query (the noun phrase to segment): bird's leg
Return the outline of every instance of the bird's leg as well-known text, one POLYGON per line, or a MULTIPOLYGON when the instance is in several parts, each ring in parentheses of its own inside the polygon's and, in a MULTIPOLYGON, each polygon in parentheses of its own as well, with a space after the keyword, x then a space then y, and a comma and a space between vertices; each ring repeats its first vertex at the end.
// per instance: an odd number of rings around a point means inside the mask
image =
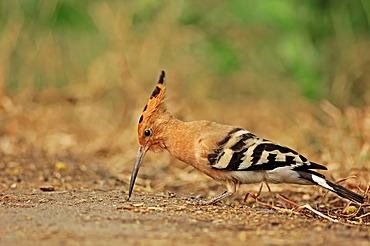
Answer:
POLYGON ((227 190, 208 201, 202 201, 198 203, 201 205, 209 205, 214 204, 221 200, 234 194, 236 191, 238 184, 235 183, 231 181, 230 181, 226 183, 227 190))
POLYGON ((262 182, 265 183, 268 189, 271 201, 271 203, 274 207, 274 198, 272 194, 271 188, 269 186, 267 182, 262 182))
POLYGON ((258 198, 260 195, 261 194, 264 182, 261 182, 261 184, 258 192, 255 196, 258 198))
POLYGON ((272 193, 270 188, 267 182, 263 181, 260 186, 259 190, 257 194, 252 196, 252 194, 248 192, 245 196, 243 201, 246 202, 249 195, 251 195, 253 199, 259 198, 260 195, 262 191, 263 185, 264 183, 267 187, 270 195, 270 198, 272 198, 271 192, 272 193))
POLYGON ((259 189, 258 193, 256 195, 252 194, 249 192, 245 195, 243 202, 245 203, 247 200, 250 194, 251 196, 251 197, 255 199, 259 197, 261 193, 263 186, 263 182, 262 182, 259 189))
POLYGON ((267 182, 264 182, 266 185, 270 194, 272 193, 271 190, 271 188, 269 186, 267 182))

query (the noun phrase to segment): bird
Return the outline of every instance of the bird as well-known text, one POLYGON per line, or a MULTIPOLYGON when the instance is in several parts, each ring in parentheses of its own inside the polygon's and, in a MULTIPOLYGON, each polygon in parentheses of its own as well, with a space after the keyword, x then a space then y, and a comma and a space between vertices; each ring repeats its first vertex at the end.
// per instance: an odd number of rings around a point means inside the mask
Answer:
POLYGON ((214 204, 234 194, 240 185, 258 183, 284 183, 319 186, 353 202, 364 203, 364 197, 326 179, 324 175, 313 170, 328 170, 325 166, 308 160, 305 156, 290 148, 259 137, 244 128, 203 120, 198 121, 184 122, 176 118, 168 111, 164 102, 166 89, 165 82, 165 73, 162 69, 158 82, 142 112, 138 124, 138 137, 139 147, 130 180, 128 199, 131 197, 136 178, 145 155, 148 151, 159 152, 166 150, 175 158, 192 166, 226 187, 224 192, 200 204, 214 204))

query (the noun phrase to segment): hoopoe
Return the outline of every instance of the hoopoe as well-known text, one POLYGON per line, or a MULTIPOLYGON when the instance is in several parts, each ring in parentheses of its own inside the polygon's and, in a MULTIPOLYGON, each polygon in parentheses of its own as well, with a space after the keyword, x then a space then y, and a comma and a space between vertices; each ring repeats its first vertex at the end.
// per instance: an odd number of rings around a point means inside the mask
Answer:
POLYGON ((327 180, 323 175, 312 170, 315 169, 328 170, 325 166, 310 161, 302 155, 287 147, 279 145, 257 136, 243 128, 206 121, 183 122, 176 118, 168 112, 164 104, 165 92, 166 88, 164 82, 165 74, 163 70, 158 82, 139 119, 138 132, 139 147, 135 163, 132 171, 129 189, 129 197, 130 199, 137 175, 143 159, 148 150, 156 152, 167 150, 176 158, 190 165, 226 186, 227 190, 203 204, 212 204, 232 195, 241 184, 264 183, 287 183, 307 185, 318 185, 344 198, 360 203, 364 203, 364 197, 327 180))

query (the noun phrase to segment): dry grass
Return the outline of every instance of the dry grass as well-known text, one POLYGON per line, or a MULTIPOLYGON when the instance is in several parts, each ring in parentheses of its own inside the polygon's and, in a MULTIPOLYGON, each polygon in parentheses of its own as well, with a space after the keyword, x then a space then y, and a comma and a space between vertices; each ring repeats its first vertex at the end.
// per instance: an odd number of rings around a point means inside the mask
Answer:
MULTIPOLYGON (((0 62, 0 169, 8 171, 16 166, 27 169, 27 161, 17 163, 19 156, 44 156, 48 167, 53 167, 56 160, 62 160, 69 166, 76 162, 88 169, 95 163, 127 184, 138 146, 136 132, 138 117, 152 90, 160 70, 165 69, 167 73, 168 97, 169 109, 178 117, 184 120, 207 119, 244 127, 263 137, 296 149, 314 161, 327 165, 330 171, 325 173, 332 181, 354 175, 358 179, 349 179, 342 184, 354 190, 359 186, 364 193, 370 182, 370 106, 354 107, 348 105, 339 108, 326 100, 313 104, 300 97, 288 79, 279 73, 270 75, 267 67, 257 72, 248 67, 226 79, 215 75, 207 65, 205 53, 196 49, 189 52, 193 45, 204 39, 204 33, 190 26, 177 27, 176 23, 182 6, 174 3, 163 6, 156 19, 144 26, 145 32, 134 31, 130 13, 136 6, 97 2, 88 6, 88 11, 98 29, 97 39, 107 45, 102 48, 92 41, 95 36, 81 37, 74 41, 51 32, 38 33, 35 40, 31 35, 33 30, 28 30, 26 20, 16 10, 13 18, 8 18, 2 32, 0 62), (82 56, 99 47, 90 61, 84 63, 82 56), (19 67, 12 64, 14 52, 19 55, 19 67), (20 88, 14 91, 6 88, 15 81, 20 88), (62 76, 63 86, 57 84, 62 76), (40 80, 49 82, 45 85, 40 80)), ((137 182, 136 189, 201 193, 211 190, 207 195, 213 195, 215 187, 215 182, 165 154, 147 154, 137 182)), ((309 194, 309 200, 323 194, 316 188, 294 187, 295 191, 309 194)), ((247 47, 255 30, 243 30, 237 35, 247 47)), ((366 55, 354 57, 358 52, 356 44, 346 59, 360 59, 357 64, 365 64, 366 55)), ((48 1, 43 3, 40 13, 46 16, 55 6, 48 1)), ((339 84, 346 89, 346 72, 338 71, 339 84)), ((260 62, 257 51, 247 49, 252 62, 260 62)), ((4 182, 1 189, 9 189, 14 180, 10 178, 11 182, 4 182)), ((275 191, 287 190, 289 186, 274 186, 275 191)), ((235 35, 235 30, 230 29, 228 35, 235 35)), ((248 191, 257 187, 247 186, 248 191)), ((365 71, 361 76, 369 78, 365 71)), ((349 66, 348 75, 353 72, 349 66)), ((10 176, 18 173, 8 172, 10 176)))
MULTIPOLYGON (((97 165, 102 169, 124 182, 123 190, 126 190, 138 145, 136 139, 136 121, 135 112, 122 108, 123 115, 114 114, 114 107, 108 107, 106 102, 90 100, 75 101, 62 97, 50 99, 45 95, 39 102, 26 103, 23 97, 2 97, 1 116, 3 120, 0 148, 3 158, 2 168, 11 175, 15 165, 27 172, 27 162, 15 164, 19 157, 42 156, 46 164, 34 168, 53 168, 56 161, 63 161, 68 166, 78 165, 91 170, 97 165)), ((190 113, 185 116, 186 120, 196 119, 203 114, 205 119, 209 118, 232 124, 243 126, 262 136, 295 148, 315 161, 327 165, 330 170, 324 173, 333 181, 353 175, 357 177, 342 182, 343 185, 364 194, 369 184, 370 177, 368 147, 370 139, 366 129, 370 118, 370 109, 348 108, 340 111, 328 102, 324 102, 317 108, 302 102, 288 105, 258 101, 231 104, 232 108, 241 108, 254 109, 247 113, 228 110, 230 106, 219 102, 210 102, 207 106, 218 110, 215 114, 209 115, 210 110, 198 109, 194 111, 188 105, 181 106, 190 113), (275 117, 277 111, 281 117, 275 117)), ((204 194, 211 196, 221 191, 221 187, 205 176, 171 157, 166 153, 149 153, 145 159, 135 189, 150 191, 171 191, 183 193, 204 194)), ((326 193, 317 188, 282 185, 274 185, 272 190, 283 194, 294 191, 291 199, 309 203, 325 204, 324 211, 331 211, 335 207, 342 211, 344 203, 329 192, 324 200, 318 199, 326 193)), ((255 191, 257 186, 245 186, 238 195, 231 199, 241 200, 243 192, 255 191)), ((14 182, 12 178, 10 182, 3 182, 3 189, 9 189, 14 182)), ((61 176, 65 175, 74 176, 60 170, 61 176)), ((172 102, 169 109, 173 109, 176 104, 172 102)), ((171 84, 167 93, 171 94, 171 84)), ((25 182, 28 178, 22 178, 25 182)), ((365 213, 359 213, 360 217, 365 213)), ((369 209, 365 207, 365 212, 369 209)))

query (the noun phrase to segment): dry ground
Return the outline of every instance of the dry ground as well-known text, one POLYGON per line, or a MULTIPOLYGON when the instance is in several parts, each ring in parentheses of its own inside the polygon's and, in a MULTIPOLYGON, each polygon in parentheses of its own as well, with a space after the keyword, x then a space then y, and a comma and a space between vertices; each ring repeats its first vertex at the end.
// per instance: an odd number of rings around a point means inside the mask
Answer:
POLYGON ((124 200, 124 194, 118 189, 110 190, 87 190, 56 192, 27 191, 5 192, 1 194, 2 205, 1 210, 1 245, 59 245, 184 245, 198 243, 205 245, 239 245, 248 243, 254 245, 325 245, 368 245, 370 240, 370 228, 366 226, 355 226, 332 223, 321 219, 289 214, 283 214, 258 206, 253 208, 243 205, 193 206, 193 199, 183 196, 171 196, 164 194, 136 194, 133 200, 129 202, 124 200))
MULTIPOLYGON (((129 103, 122 103, 121 93, 115 94, 110 91, 101 92, 104 96, 93 98, 70 97, 50 90, 37 95, 24 93, 13 97, 3 95, 0 99, 0 245, 7 245, 130 245, 164 245, 201 243, 206 245, 235 244, 286 245, 333 244, 369 245, 370 239, 370 208, 368 203, 361 208, 355 204, 346 210, 346 201, 315 187, 305 187, 286 185, 272 185, 273 200, 280 210, 275 210, 251 200, 242 201, 247 191, 258 191, 258 185, 245 186, 239 193, 215 206, 199 206, 194 204, 201 195, 208 198, 222 191, 221 187, 202 174, 170 157, 168 153, 148 154, 145 158, 136 183, 132 199, 126 200, 129 179, 137 148, 136 129, 137 119, 147 99, 145 94, 135 108, 129 103), (331 222, 306 210, 296 213, 291 212, 291 205, 277 198, 276 194, 282 194, 298 204, 309 204, 326 215, 338 220, 338 224, 331 222)), ((275 103, 252 100, 230 101, 226 107, 223 102, 205 101, 194 107, 181 106, 181 110, 174 104, 169 103, 169 108, 177 116, 185 120, 209 119, 245 127, 263 137, 282 143, 298 150, 314 161, 328 166, 329 171, 323 172, 330 180, 337 181, 348 176, 357 176, 341 183, 346 187, 364 194, 370 179, 369 159, 370 127, 370 108, 346 108, 341 110, 326 102, 315 108, 303 102, 288 103, 275 103), (231 107, 254 109, 242 114, 236 110, 226 110, 231 107), (208 108, 218 109, 210 114, 208 108)), ((267 202, 271 201, 269 194, 264 191, 260 200, 267 202)))
MULTIPOLYGON (((281 192, 292 200, 301 203, 308 202, 324 213, 338 219, 340 223, 334 223, 306 211, 295 214, 287 210, 274 210, 250 200, 243 202, 243 196, 239 194, 221 204, 206 206, 195 205, 199 195, 186 193, 190 191, 185 187, 183 192, 177 194, 167 191, 161 193, 147 190, 144 186, 137 185, 131 200, 127 200, 127 180, 120 180, 99 167, 87 169, 80 165, 66 169, 67 163, 59 161, 51 162, 38 156, 32 157, 4 157, 0 167, 2 187, 0 194, 0 228, 0 245, 160 245, 185 245, 197 243, 207 245, 244 245, 248 243, 254 245, 368 245, 370 241, 370 225, 369 207, 362 208, 357 215, 346 218, 342 212, 345 202, 329 194, 324 198, 320 197, 325 193, 313 191, 310 187, 290 189, 281 192), (34 164, 37 160, 39 165, 34 164)), ((288 204, 274 197, 275 205, 281 208, 291 208, 288 204)), ((261 199, 269 202, 269 194, 264 193, 261 199)), ((199 194, 207 194, 206 190, 195 188, 199 194)), ((276 190, 280 187, 272 186, 276 190)))

